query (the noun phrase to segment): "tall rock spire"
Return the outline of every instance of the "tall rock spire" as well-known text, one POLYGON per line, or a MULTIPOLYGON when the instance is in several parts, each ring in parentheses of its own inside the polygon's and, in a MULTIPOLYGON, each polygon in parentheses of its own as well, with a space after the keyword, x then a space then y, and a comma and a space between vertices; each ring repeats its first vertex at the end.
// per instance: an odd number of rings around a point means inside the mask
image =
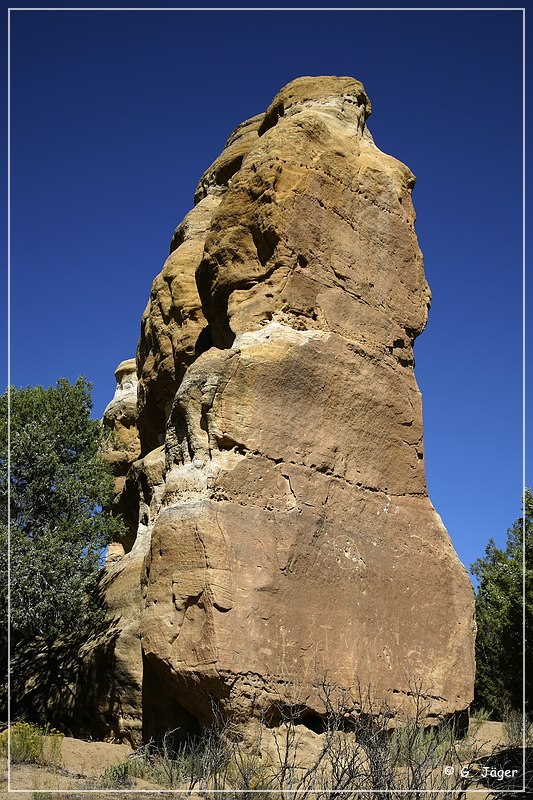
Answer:
POLYGON ((129 470, 121 500, 138 531, 130 550, 110 568, 141 572, 142 599, 138 613, 145 684, 139 691, 145 737, 169 727, 210 724, 214 708, 242 724, 262 713, 267 720, 283 686, 284 695, 320 716, 317 687, 324 678, 346 691, 368 686, 398 714, 408 711, 414 683, 431 699, 436 717, 467 710, 474 692, 474 601, 471 583, 426 492, 421 401, 413 370, 413 343, 426 324, 430 295, 415 231, 411 194, 415 179, 408 167, 377 149, 365 124, 371 107, 362 84, 351 78, 305 77, 291 82, 278 93, 266 112, 240 125, 198 183, 194 208, 176 230, 164 269, 154 282, 143 320, 137 356, 140 457, 129 470))

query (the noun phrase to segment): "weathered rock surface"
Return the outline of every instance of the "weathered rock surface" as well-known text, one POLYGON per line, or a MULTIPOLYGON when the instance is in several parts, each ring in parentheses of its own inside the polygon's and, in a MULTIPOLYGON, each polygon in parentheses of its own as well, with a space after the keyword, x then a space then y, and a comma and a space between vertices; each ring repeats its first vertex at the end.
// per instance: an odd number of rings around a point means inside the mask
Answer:
POLYGON ((135 359, 129 359, 120 363, 115 372, 115 378, 117 383, 114 397, 105 409, 103 419, 104 425, 110 433, 106 455, 116 477, 116 488, 117 494, 121 493, 124 483, 124 478, 133 462, 140 456, 140 444, 137 423, 138 412, 137 407, 137 401, 138 383, 135 359))
MULTIPOLYGON (((266 112, 238 126, 220 157, 202 176, 195 195, 196 205, 175 232, 168 261, 155 281, 142 321, 137 360, 137 425, 140 439, 127 448, 134 454, 119 501, 131 530, 131 550, 111 567, 133 577, 125 637, 140 626, 121 652, 145 671, 134 703, 124 687, 127 704, 141 704, 145 737, 169 727, 209 724, 215 708, 244 726, 255 715, 273 716, 282 695, 320 715, 316 686, 324 679, 349 691, 366 685, 400 714, 408 711, 413 684, 421 685, 438 717, 463 711, 472 701, 474 670, 474 605, 471 584, 426 493, 421 402, 413 370, 413 341, 426 325, 430 297, 415 231, 411 194, 415 178, 406 166, 377 149, 365 123, 371 107, 362 84, 351 78, 299 78, 280 91, 266 112)), ((130 398, 105 412, 116 428, 134 417, 130 398)))

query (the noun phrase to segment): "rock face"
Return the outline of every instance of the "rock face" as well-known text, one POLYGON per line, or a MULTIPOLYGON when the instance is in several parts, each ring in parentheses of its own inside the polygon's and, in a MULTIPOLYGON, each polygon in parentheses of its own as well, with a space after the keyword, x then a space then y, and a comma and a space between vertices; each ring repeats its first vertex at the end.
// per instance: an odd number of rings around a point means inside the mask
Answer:
POLYGON ((175 231, 168 260, 154 283, 142 323, 137 358, 137 408, 133 402, 133 383, 105 410, 111 426, 128 429, 126 471, 118 500, 132 532, 123 557, 110 567, 132 592, 107 590, 127 606, 125 630, 137 685, 134 703, 125 686, 126 706, 138 705, 145 738, 177 725, 185 729, 210 723, 215 709, 243 726, 260 714, 273 721, 281 696, 319 717, 321 710, 316 688, 324 680, 355 694, 355 687, 369 687, 399 715, 407 711, 415 682, 430 699, 436 717, 462 712, 472 701, 474 673, 474 605, 471 584, 427 495, 424 466, 421 401, 413 370, 413 341, 426 325, 430 297, 415 231, 411 193, 415 180, 408 167, 377 149, 365 123, 371 107, 362 84, 352 78, 308 77, 292 81, 277 94, 266 112, 238 126, 220 156, 200 178, 193 209, 175 231))

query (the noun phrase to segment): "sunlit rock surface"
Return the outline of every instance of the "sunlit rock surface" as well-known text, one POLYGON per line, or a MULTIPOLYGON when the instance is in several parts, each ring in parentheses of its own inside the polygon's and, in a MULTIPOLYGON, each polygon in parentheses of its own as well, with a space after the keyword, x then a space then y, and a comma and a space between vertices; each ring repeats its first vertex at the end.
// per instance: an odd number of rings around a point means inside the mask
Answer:
POLYGON ((142 726, 146 738, 178 725, 184 730, 211 722, 215 709, 244 727, 259 715, 271 720, 282 696, 320 716, 317 687, 324 679, 356 696, 357 687, 368 687, 399 715, 409 711, 414 684, 421 686, 437 717, 462 712, 472 701, 474 673, 474 601, 470 581, 426 492, 421 401, 413 370, 413 343, 426 324, 430 295, 415 231, 411 193, 416 179, 405 165, 377 148, 365 124, 371 107, 362 84, 351 78, 298 78, 279 91, 266 112, 240 125, 199 181, 194 208, 175 231, 169 257, 155 281, 142 320, 136 367, 138 378, 135 415, 132 393, 118 396, 105 412, 108 420, 134 419, 139 438, 127 439, 127 453, 135 453, 117 499, 130 529, 129 551, 109 566, 108 590, 116 620, 127 620, 115 646, 124 665, 130 653, 135 693, 126 679, 116 684, 130 715, 121 719, 122 730, 142 726), (115 581, 132 588, 115 592, 115 581))

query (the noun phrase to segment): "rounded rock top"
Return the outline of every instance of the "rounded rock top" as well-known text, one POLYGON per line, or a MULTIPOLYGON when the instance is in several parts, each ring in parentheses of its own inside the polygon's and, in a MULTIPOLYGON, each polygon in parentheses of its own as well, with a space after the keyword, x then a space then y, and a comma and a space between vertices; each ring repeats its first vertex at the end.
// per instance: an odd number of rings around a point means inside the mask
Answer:
POLYGON ((365 120, 371 113, 372 107, 363 84, 354 78, 346 76, 302 76, 286 84, 275 96, 267 110, 259 130, 259 136, 275 124, 277 120, 285 114, 287 110, 293 106, 311 102, 315 100, 319 102, 332 97, 349 97, 355 99, 357 105, 362 107, 365 120))
POLYGON ((122 361, 117 367, 114 374, 117 383, 120 383, 125 376, 134 373, 136 374, 136 358, 131 358, 122 361))

